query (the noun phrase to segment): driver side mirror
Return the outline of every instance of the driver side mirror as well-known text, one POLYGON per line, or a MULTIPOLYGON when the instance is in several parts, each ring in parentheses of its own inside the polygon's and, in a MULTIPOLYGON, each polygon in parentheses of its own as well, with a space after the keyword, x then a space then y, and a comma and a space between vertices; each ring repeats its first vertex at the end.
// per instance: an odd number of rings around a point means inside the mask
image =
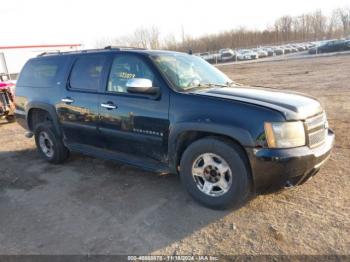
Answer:
POLYGON ((127 90, 127 92, 132 93, 145 94, 150 95, 154 95, 159 93, 159 87, 154 87, 152 81, 148 79, 144 78, 131 78, 133 79, 129 79, 126 84, 127 90))

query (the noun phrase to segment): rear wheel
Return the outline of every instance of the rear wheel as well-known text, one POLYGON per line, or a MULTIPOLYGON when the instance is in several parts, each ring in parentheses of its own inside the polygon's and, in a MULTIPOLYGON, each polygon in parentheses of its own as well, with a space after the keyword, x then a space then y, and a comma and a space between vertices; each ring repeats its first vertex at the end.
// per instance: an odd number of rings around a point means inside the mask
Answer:
POLYGON ((205 138, 192 143, 185 151, 181 159, 180 168, 180 172, 181 180, 185 187, 195 200, 211 208, 220 209, 231 207, 237 208, 246 202, 250 192, 249 170, 244 153, 239 146, 233 143, 215 138, 205 138))
POLYGON ((61 163, 68 158, 69 154, 68 149, 64 145, 62 141, 56 133, 51 122, 45 122, 37 125, 35 129, 35 140, 38 151, 41 156, 47 161, 51 163, 57 164, 61 163))

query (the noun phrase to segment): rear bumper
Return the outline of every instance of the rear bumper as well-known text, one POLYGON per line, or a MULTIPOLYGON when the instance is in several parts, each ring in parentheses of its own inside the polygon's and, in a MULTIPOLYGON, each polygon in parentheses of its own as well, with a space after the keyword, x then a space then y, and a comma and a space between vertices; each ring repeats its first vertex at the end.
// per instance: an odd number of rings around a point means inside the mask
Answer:
POLYGON ((323 144, 315 148, 311 149, 307 146, 289 149, 258 149, 246 148, 251 166, 255 189, 258 192, 271 191, 280 189, 280 188, 302 184, 309 178, 317 173, 322 165, 326 162, 332 150, 335 138, 333 131, 329 129, 327 137, 323 144))
POLYGON ((21 111, 17 109, 15 111, 15 115, 17 123, 23 128, 27 130, 29 130, 29 128, 27 124, 26 117, 26 113, 23 111, 21 111))

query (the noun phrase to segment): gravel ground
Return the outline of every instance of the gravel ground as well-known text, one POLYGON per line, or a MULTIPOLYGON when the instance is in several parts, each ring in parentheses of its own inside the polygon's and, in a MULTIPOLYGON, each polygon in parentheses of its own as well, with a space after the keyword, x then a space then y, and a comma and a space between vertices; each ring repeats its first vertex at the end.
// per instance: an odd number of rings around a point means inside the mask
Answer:
POLYGON ((222 66, 221 70, 240 83, 285 90, 293 90, 310 94, 319 98, 327 111, 331 127, 336 131, 336 145, 330 159, 318 175, 300 187, 278 193, 257 196, 240 210, 214 211, 198 205, 187 194, 181 186, 178 177, 174 175, 159 175, 123 165, 75 154, 63 165, 51 165, 41 160, 35 150, 33 139, 24 138, 22 129, 16 124, 0 122, 0 254, 201 254, 314 254, 350 254, 350 142, 349 138, 350 120, 350 56, 335 56, 310 59, 222 66))

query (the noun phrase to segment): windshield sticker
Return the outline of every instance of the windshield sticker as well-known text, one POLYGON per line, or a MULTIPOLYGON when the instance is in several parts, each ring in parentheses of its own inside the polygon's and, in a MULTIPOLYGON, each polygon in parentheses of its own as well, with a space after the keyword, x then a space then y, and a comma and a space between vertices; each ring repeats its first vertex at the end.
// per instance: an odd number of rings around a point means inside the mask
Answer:
POLYGON ((119 79, 120 78, 128 79, 135 78, 135 74, 124 72, 120 72, 118 75, 119 79))

